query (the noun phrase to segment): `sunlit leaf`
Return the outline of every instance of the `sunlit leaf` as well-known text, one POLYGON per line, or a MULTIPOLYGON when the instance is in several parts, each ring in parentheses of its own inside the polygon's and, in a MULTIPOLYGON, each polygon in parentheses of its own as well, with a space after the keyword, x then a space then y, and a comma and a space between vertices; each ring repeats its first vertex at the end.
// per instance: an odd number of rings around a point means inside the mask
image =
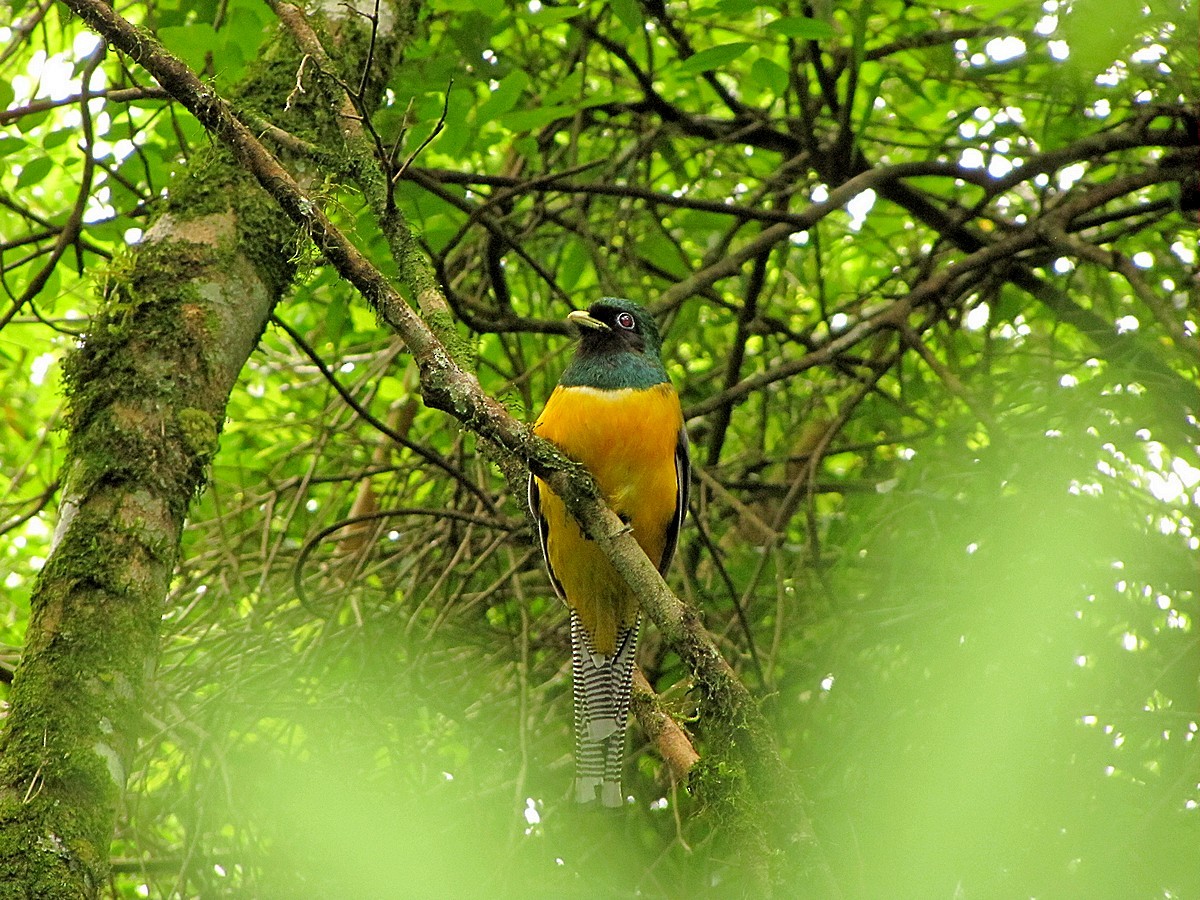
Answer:
POLYGON ((0 135, 0 156, 7 156, 17 152, 27 147, 27 142, 23 139, 14 135, 0 135))
POLYGON ((55 165, 54 160, 48 156, 41 156, 24 165, 15 185, 17 189, 40 183, 55 165))
POLYGON ((711 47, 700 51, 678 64, 677 71, 682 74, 696 74, 721 68, 745 54, 753 45, 747 42, 734 42, 711 47))

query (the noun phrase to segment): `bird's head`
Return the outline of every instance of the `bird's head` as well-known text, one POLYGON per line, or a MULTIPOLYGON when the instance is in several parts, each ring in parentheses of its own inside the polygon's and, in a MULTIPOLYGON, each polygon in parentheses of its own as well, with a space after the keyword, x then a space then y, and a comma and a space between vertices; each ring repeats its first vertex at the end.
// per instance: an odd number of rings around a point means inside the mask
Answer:
POLYGON ((586 311, 578 310, 568 314, 568 321, 575 325, 580 335, 580 344, 574 359, 563 376, 562 383, 606 388, 625 387, 646 387, 669 380, 660 358, 661 339, 654 318, 643 306, 631 300, 605 297, 590 305, 586 311))
POLYGON ((660 336, 654 319, 644 307, 634 301, 617 298, 602 298, 585 310, 572 311, 567 317, 579 330, 581 341, 580 352, 622 352, 649 353, 657 358, 660 348, 660 336))

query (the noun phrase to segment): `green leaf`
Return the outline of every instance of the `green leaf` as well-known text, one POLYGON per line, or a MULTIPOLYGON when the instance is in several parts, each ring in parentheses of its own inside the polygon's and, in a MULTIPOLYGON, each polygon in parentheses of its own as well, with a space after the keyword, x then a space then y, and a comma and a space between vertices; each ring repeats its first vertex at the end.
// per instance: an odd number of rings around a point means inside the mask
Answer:
POLYGON ((771 22, 766 27, 767 32, 773 35, 806 40, 822 40, 835 38, 835 31, 829 23, 808 17, 785 17, 771 22))
POLYGON ((249 59, 255 56, 261 44, 265 40, 274 21, 266 4, 250 4, 245 6, 236 5, 231 9, 221 32, 222 36, 229 44, 238 46, 244 58, 249 59))
POLYGON ((566 246, 560 258, 556 273, 556 279, 560 287, 567 291, 571 291, 576 288, 583 273, 590 260, 586 247, 580 241, 571 241, 566 246))
POLYGON ((546 6, 533 13, 526 14, 523 18, 540 29, 547 28, 578 17, 582 12, 580 8, 570 7, 555 8, 546 6))
POLYGON ((528 160, 532 160, 537 159, 538 149, 538 145, 536 139, 529 135, 524 135, 513 140, 511 145, 513 150, 521 156, 528 160))
POLYGON ((579 105, 585 106, 590 104, 606 102, 606 99, 592 96, 586 96, 589 92, 583 89, 583 71, 578 69, 559 81, 555 87, 544 95, 544 103, 548 105, 571 104, 576 100, 580 101, 579 105))
POLYGON ((1137 0, 1080 0, 1072 5, 1069 13, 1062 22, 1062 36, 1071 47, 1067 65, 1089 79, 1104 71, 1116 60, 1122 58, 1124 51, 1148 22, 1143 13, 1143 4, 1137 0))
POLYGON ((758 0, 721 0, 716 5, 716 9, 724 15, 730 15, 739 16, 747 14, 762 5, 758 0))
POLYGON ((328 305, 326 310, 325 331, 327 338, 335 348, 339 347, 348 321, 348 306, 345 293, 341 292, 336 295, 328 305))
POLYGON ((78 134, 77 130, 73 128, 61 128, 47 134, 42 141, 42 145, 44 149, 49 150, 58 147, 65 143, 72 137, 78 134))
POLYGON ((481 125, 499 118, 513 108, 529 84, 531 78, 522 70, 515 70, 499 82, 499 87, 492 91, 490 96, 478 108, 476 112, 476 122, 481 125))
POLYGON ((639 4, 634 0, 610 0, 610 7, 617 18, 631 33, 636 34, 643 30, 645 24, 639 4))
POLYGON ((53 167, 54 161, 50 156, 40 156, 24 166, 16 182, 16 189, 39 183, 49 174, 53 167))
POLYGON ((17 120, 16 125, 19 132, 23 134, 28 134, 34 129, 46 122, 49 118, 51 110, 43 110, 43 111, 22 116, 17 120))
POLYGON ((201 69, 205 64, 207 54, 216 51, 223 44, 213 27, 205 22, 181 26, 162 27, 158 31, 158 35, 165 47, 194 69, 201 69))
POLYGON ((536 130, 556 120, 570 117, 575 111, 573 107, 563 106, 551 106, 511 112, 501 117, 501 122, 508 128, 515 132, 522 132, 536 130))
POLYGON ((654 260, 656 264, 673 277, 679 279, 686 277, 689 273, 686 266, 680 257, 678 248, 662 234, 657 231, 646 236, 639 244, 639 251, 647 258, 654 260))
POLYGON ((680 63, 676 70, 681 74, 697 74, 708 71, 719 69, 742 56, 753 45, 748 42, 733 42, 708 48, 697 53, 680 63))
POLYGON ((0 157, 6 156, 19 151, 29 146, 26 141, 19 137, 8 135, 0 136, 0 157))
POLYGON ((759 58, 752 64, 750 72, 751 80, 777 95, 786 93, 788 86, 788 74, 782 67, 773 61, 765 58, 759 58))

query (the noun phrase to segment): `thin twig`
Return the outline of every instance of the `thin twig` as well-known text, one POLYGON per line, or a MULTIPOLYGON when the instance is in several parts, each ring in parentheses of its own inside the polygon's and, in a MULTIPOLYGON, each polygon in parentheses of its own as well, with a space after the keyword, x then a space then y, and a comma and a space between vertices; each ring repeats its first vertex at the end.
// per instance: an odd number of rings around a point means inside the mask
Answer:
POLYGON ((426 461, 444 471, 481 501, 489 512, 497 512, 492 498, 440 455, 412 441, 389 426, 360 404, 340 381, 315 350, 301 334, 274 313, 269 320, 286 333, 311 361, 323 377, 351 409, 372 427, 398 444, 416 454, 426 461))
POLYGON ((420 153, 434 141, 443 130, 447 117, 451 90, 455 81, 451 78, 445 93, 443 107, 439 118, 432 131, 409 156, 404 163, 392 177, 391 181, 393 185, 402 177, 420 153))

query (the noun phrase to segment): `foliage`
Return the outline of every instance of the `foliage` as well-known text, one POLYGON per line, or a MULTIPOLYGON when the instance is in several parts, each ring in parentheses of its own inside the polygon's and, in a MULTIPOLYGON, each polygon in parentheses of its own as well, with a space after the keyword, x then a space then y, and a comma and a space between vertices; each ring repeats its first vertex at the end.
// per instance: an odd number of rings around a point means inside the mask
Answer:
MULTIPOLYGON (((816 834, 813 871, 783 892, 859 896, 1190 896, 1200 892, 1200 870, 1185 849, 1200 837, 1200 656, 1197 652, 1197 208, 1196 4, 984 3, 954 10, 903 0, 829 6, 729 0, 695 4, 445 1, 427 7, 370 125, 401 173, 394 194, 437 272, 485 389, 532 419, 565 362, 564 313, 604 294, 645 300, 663 317, 670 371, 684 398, 698 471, 694 519, 672 578, 761 703, 806 794, 816 834)), ((164 611, 164 641, 140 755, 114 842, 114 896, 344 896, 748 893, 774 829, 751 810, 705 807, 669 781, 653 749, 632 741, 626 787, 637 800, 615 818, 582 815, 567 803, 570 719, 565 620, 546 583, 523 511, 520 473, 503 479, 482 444, 424 408, 404 350, 330 268, 301 248, 297 282, 242 373, 164 611)), ((17 5, 0 53, 2 331, 4 441, 0 443, 1 638, 16 661, 35 575, 49 554, 62 445, 59 369, 166 201, 188 204, 186 166, 204 164, 211 138, 125 58, 108 54, 60 7, 17 5)), ((139 6, 142 23, 228 97, 277 32, 268 6, 231 1, 139 6)), ((650 681, 696 738, 703 780, 741 777, 706 726, 681 660, 650 631, 640 661, 650 681)), ((393 272, 384 234, 331 148, 319 148, 316 194, 376 265, 393 272)), ((281 91, 276 110, 301 97, 315 65, 281 91)))

